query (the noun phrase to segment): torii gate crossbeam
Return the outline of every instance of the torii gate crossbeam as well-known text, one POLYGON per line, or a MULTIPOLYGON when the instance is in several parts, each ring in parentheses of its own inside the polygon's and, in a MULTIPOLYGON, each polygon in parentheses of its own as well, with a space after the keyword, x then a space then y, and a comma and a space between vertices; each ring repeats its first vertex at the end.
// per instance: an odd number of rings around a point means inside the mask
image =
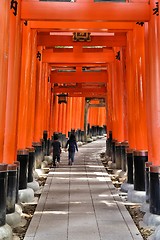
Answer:
POLYGON ((45 20, 52 21, 50 20, 59 21, 118 21, 116 22, 125 21, 149 21, 150 17, 150 7, 148 3, 128 3, 120 2, 122 3, 108 2, 99 2, 101 3, 95 2, 73 2, 75 3, 67 2, 50 2, 28 1, 22 1, 21 6, 21 19, 26 20, 45 20))

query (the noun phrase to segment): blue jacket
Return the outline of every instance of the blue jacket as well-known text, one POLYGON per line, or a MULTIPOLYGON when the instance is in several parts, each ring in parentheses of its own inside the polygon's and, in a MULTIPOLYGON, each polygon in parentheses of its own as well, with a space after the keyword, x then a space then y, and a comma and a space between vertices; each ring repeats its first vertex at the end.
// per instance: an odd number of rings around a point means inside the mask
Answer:
POLYGON ((75 152, 76 149, 78 152, 78 147, 76 141, 75 140, 71 140, 69 139, 66 144, 66 149, 68 146, 69 145, 68 151, 71 152, 75 152))

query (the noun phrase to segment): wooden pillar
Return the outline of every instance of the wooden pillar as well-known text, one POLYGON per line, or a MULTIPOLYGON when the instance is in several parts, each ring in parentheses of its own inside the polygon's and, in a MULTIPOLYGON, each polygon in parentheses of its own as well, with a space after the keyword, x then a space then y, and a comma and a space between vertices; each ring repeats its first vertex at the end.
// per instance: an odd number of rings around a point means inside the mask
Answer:
POLYGON ((69 132, 72 128, 72 116, 73 106, 72 108, 73 104, 73 97, 71 97, 70 100, 70 113, 69 126, 69 132))
MULTIPOLYGON (((93 116, 92 117, 93 125, 97 126, 98 124, 98 116, 99 110, 98 112, 98 107, 94 107, 93 110, 93 116)), ((97 103, 98 103, 98 102, 97 101, 97 103)))
POLYGON ((117 92, 116 79, 116 68, 114 62, 112 65, 112 110, 113 108, 112 115, 112 133, 113 139, 116 139, 117 141, 117 134, 116 136, 117 130, 117 116, 116 97, 117 93, 116 90, 117 92))
POLYGON ((112 126, 112 116, 113 118, 112 110, 113 112, 112 107, 113 107, 112 100, 112 65, 114 64, 109 64, 108 67, 108 75, 107 90, 106 105, 106 116, 107 120, 106 118, 107 126, 107 135, 109 138, 109 132, 112 132, 113 127, 112 126))
POLYGON ((48 64, 46 64, 45 67, 45 84, 44 89, 45 87, 44 94, 44 109, 45 113, 44 114, 44 130, 47 130, 49 134, 49 129, 50 113, 49 115, 50 111, 50 104, 51 98, 50 100, 51 94, 50 96, 51 90, 51 85, 49 81, 48 80, 48 64))
POLYGON ((74 128, 79 129, 80 129, 81 114, 82 104, 82 98, 81 97, 77 97, 76 103, 77 105, 77 107, 75 107, 75 114, 76 122, 75 120, 76 127, 74 128))
POLYGON ((87 139, 87 130, 88 120, 88 116, 89 102, 85 99, 84 114, 84 134, 85 142, 87 139))
POLYGON ((14 15, 12 11, 10 11, 9 18, 9 49, 8 70, 7 95, 6 106, 5 128, 4 148, 3 161, 3 162, 11 164, 15 161, 17 152, 17 123, 18 119, 17 118, 18 106, 19 92, 20 74, 21 52, 21 26, 19 10, 17 16, 14 15))
POLYGON ((42 105, 42 126, 41 131, 43 132, 44 130, 48 131, 49 130, 48 127, 49 115, 48 117, 49 105, 50 101, 48 104, 48 90, 49 92, 48 88, 50 87, 50 83, 48 81, 48 63, 43 63, 42 66, 43 64, 42 71, 42 90, 41 95, 42 101, 41 99, 42 105))
POLYGON ((90 125, 90 126, 94 125, 94 119, 93 114, 94 116, 94 111, 93 107, 89 107, 88 110, 88 122, 90 125))
POLYGON ((76 97, 73 97, 72 100, 72 111, 71 124, 71 128, 76 130, 76 109, 77 105, 76 101, 76 97))
POLYGON ((82 97, 82 104, 81 102, 82 106, 81 111, 81 116, 80 129, 83 130, 84 130, 84 117, 85 103, 85 99, 86 98, 82 97))
POLYGON ((68 131, 71 131, 71 111, 72 103, 72 99, 73 98, 69 97, 68 98, 66 109, 66 135, 68 135, 68 131))
POLYGON ((41 82, 41 96, 40 94, 41 102, 41 128, 40 126, 41 131, 40 129, 41 134, 42 134, 44 130, 48 130, 46 129, 45 128, 45 121, 46 117, 45 113, 46 114, 45 110, 46 106, 46 98, 45 94, 46 95, 45 91, 47 90, 45 90, 46 86, 45 88, 46 80, 46 74, 47 68, 46 70, 47 64, 48 63, 42 63, 42 67, 41 82))
POLYGON ((62 105, 62 121, 61 119, 62 123, 62 133, 65 134, 66 132, 66 105, 64 102, 62 105))
POLYGON ((2 0, 1 2, 0 13, 1 32, 0 37, 0 77, 1 81, 0 86, 0 105, 1 103, 0 112, 0 157, 0 163, 4 162, 3 161, 3 153, 4 139, 5 119, 6 104, 7 92, 7 88, 8 60, 8 52, 9 30, 8 32, 9 26, 9 17, 10 1, 6 0, 2 0))
POLYGON ((116 139, 117 141, 117 134, 116 136, 117 130, 117 124, 118 118, 117 120, 118 115, 117 113, 116 98, 117 93, 116 90, 117 92, 117 87, 116 83, 117 81, 116 76, 117 78, 116 70, 116 66, 114 62, 112 65, 112 77, 111 75, 112 81, 112 133, 113 139, 116 139))
POLYGON ((36 93, 36 63, 37 45, 37 34, 36 30, 31 30, 31 55, 30 62, 31 60, 30 81, 28 95, 28 106, 27 123, 27 134, 26 143, 26 147, 31 147, 32 145, 33 140, 34 136, 34 127, 35 109, 35 103, 36 97, 35 99, 36 93))
POLYGON ((59 108, 58 115, 58 126, 57 130, 58 132, 62 132, 62 125, 63 115, 63 111, 62 107, 63 109, 63 104, 61 103, 62 104, 58 104, 58 110, 59 108))
POLYGON ((47 92, 48 90, 47 97, 47 110, 48 108, 47 113, 47 122, 46 125, 47 123, 48 135, 49 139, 51 136, 51 127, 50 123, 51 117, 51 108, 52 100, 51 87, 51 83, 49 82, 47 86, 47 92))
POLYGON ((121 49, 122 57, 122 63, 123 79, 123 107, 124 123, 124 140, 127 141, 128 141, 128 114, 127 99, 127 85, 126 81, 127 83, 126 68, 126 47, 122 47, 121 49))
POLYGON ((125 140, 124 137, 124 131, 125 133, 124 124, 125 120, 124 107, 124 95, 125 91, 124 86, 124 76, 123 67, 123 63, 122 58, 123 60, 122 50, 119 48, 114 48, 115 54, 116 56, 119 52, 120 56, 120 59, 115 59, 115 67, 114 76, 113 95, 114 101, 113 106, 115 114, 113 134, 114 134, 114 138, 120 142, 122 142, 125 140))
POLYGON ((19 149, 23 149, 27 147, 26 145, 27 133, 27 124, 28 104, 28 98, 30 79, 30 70, 31 62, 30 64, 31 44, 30 40, 31 36, 31 33, 29 25, 29 22, 28 25, 24 25, 23 23, 22 29, 23 27, 22 34, 22 52, 21 71, 20 91, 19 101, 18 120, 18 137, 17 148, 19 149))
MULTIPOLYGON (((159 145, 160 127, 160 72, 159 43, 160 39, 159 26, 160 28, 159 20, 159 16, 153 15, 154 14, 152 13, 151 18, 148 24, 148 32, 149 36, 148 47, 149 59, 148 57, 149 65, 146 66, 149 68, 148 74, 149 72, 149 77, 147 77, 147 124, 149 144, 148 149, 149 149, 148 154, 148 160, 154 165, 160 165, 160 149, 159 145)), ((151 3, 151 10, 153 13, 152 9, 156 7, 156 1, 152 0, 151 3)))
POLYGON ((105 107, 100 107, 99 110, 99 115, 98 113, 99 117, 98 124, 100 127, 103 127, 103 125, 106 125, 106 111, 105 107))
POLYGON ((42 62, 42 66, 41 77, 41 81, 40 79, 41 83, 41 90, 40 94, 41 110, 41 115, 40 119, 41 121, 40 132, 43 133, 44 127, 44 121, 45 117, 44 115, 45 111, 44 108, 45 102, 44 104, 45 99, 44 101, 45 89, 45 65, 47 64, 42 62))
POLYGON ((53 112, 54 108, 53 110, 54 99, 54 95, 51 89, 50 90, 50 103, 49 110, 50 108, 49 113, 49 135, 50 139, 53 133, 54 124, 53 123, 53 112))
POLYGON ((135 77, 134 82, 135 88, 135 93, 134 110, 133 114, 135 115, 135 132, 136 150, 148 150, 147 133, 146 109, 146 86, 145 69, 145 65, 144 46, 144 42, 145 38, 144 37, 144 27, 142 27, 138 25, 136 25, 133 32, 134 38, 133 36, 135 55, 134 54, 135 62, 135 77))
POLYGON ((41 107, 42 95, 41 97, 42 85, 42 79, 41 81, 42 75, 42 50, 43 48, 41 46, 37 48, 37 53, 39 53, 40 58, 37 58, 36 75, 36 94, 35 111, 35 115, 34 132, 34 142, 39 142, 42 137, 42 131, 41 133, 42 127, 42 122, 41 107))
POLYGON ((126 79, 127 85, 126 83, 127 91, 127 109, 128 127, 128 138, 129 146, 131 149, 135 149, 136 148, 135 131, 135 115, 134 111, 135 111, 134 105, 135 99, 135 81, 134 83, 135 75, 133 59, 134 52, 133 51, 133 31, 128 31, 127 36, 127 43, 126 62, 126 79))
POLYGON ((42 129, 44 130, 48 130, 47 125, 47 119, 48 115, 47 114, 48 110, 47 99, 48 95, 47 97, 48 93, 48 65, 46 62, 44 65, 44 90, 42 94, 43 98, 42 96, 42 100, 44 103, 44 112, 43 125, 42 129))
POLYGON ((58 131, 58 124, 59 110, 58 97, 56 96, 54 96, 53 103, 53 111, 52 122, 53 126, 53 130, 52 135, 53 133, 53 132, 58 131))
POLYGON ((98 108, 97 111, 97 125, 99 126, 101 125, 99 125, 101 120, 100 121, 101 117, 101 108, 98 108))

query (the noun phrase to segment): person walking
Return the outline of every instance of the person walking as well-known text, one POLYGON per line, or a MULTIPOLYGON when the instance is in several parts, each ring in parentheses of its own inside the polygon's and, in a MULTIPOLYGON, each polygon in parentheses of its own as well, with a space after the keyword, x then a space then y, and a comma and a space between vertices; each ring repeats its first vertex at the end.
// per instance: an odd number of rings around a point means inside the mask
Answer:
POLYGON ((54 134, 54 139, 52 143, 53 153, 53 167, 56 167, 56 159, 57 161, 57 167, 59 165, 60 161, 61 148, 61 144, 59 140, 58 139, 58 134, 54 134))
POLYGON ((78 153, 78 147, 76 142, 75 135, 73 134, 71 134, 68 141, 67 142, 65 148, 69 147, 68 148, 68 165, 70 165, 74 164, 75 151, 76 149, 78 153))

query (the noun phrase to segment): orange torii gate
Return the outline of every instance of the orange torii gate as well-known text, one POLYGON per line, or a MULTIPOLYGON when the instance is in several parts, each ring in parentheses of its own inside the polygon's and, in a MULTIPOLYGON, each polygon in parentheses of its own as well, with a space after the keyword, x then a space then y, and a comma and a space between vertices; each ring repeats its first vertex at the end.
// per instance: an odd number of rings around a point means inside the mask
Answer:
MULTIPOLYGON (((159 152, 157 142, 159 130, 154 123, 158 122, 158 105, 155 106, 154 99, 158 94, 154 94, 152 90, 156 84, 158 80, 158 70, 154 72, 156 65, 149 61, 154 56, 154 63, 158 60, 158 55, 150 50, 148 54, 149 59, 145 59, 147 55, 143 56, 144 42, 138 45, 137 31, 147 39, 149 49, 156 49, 156 15, 152 15, 152 9, 156 6, 153 0, 150 5, 146 0, 139 3, 132 1, 132 3, 106 3, 82 2, 78 1, 74 3, 57 3, 33 1, 22 1, 18 0, 18 12, 17 17, 18 21, 12 21, 15 25, 11 28, 16 30, 16 37, 11 30, 11 36, 18 41, 13 41, 15 51, 17 58, 12 58, 10 65, 3 57, 1 57, 1 68, 3 62, 10 72, 12 65, 16 64, 15 59, 18 63, 22 62, 21 73, 24 68, 26 75, 21 74, 21 85, 20 82, 20 70, 15 68, 13 76, 10 76, 13 82, 13 77, 18 76, 18 89, 16 97, 10 92, 11 99, 16 102, 19 90, 20 92, 20 98, 19 105, 15 105, 14 112, 18 113, 17 120, 11 113, 4 116, 5 108, 8 113, 12 103, 6 103, 7 96, 6 91, 9 95, 9 87, 5 79, 9 79, 8 71, 1 71, 1 79, 3 79, 3 90, 1 96, 2 108, 0 118, 3 127, 1 127, 1 162, 6 161, 3 155, 4 138, 6 145, 9 140, 7 131, 5 135, 4 129, 13 134, 10 122, 16 119, 16 128, 18 132, 19 145, 15 147, 10 159, 15 158, 16 149, 20 147, 25 148, 32 140, 39 141, 44 129, 47 127, 51 134, 53 115, 52 111, 58 111, 52 108, 54 95, 51 91, 52 83, 47 81, 49 76, 53 83, 52 65, 61 64, 71 65, 76 60, 75 66, 82 64, 90 66, 91 64, 95 67, 100 61, 100 65, 104 64, 108 67, 107 72, 108 76, 107 81, 106 95, 107 101, 107 116, 113 119, 107 118, 109 125, 109 130, 113 130, 115 138, 119 138, 115 125, 122 116, 123 110, 127 109, 127 126, 123 125, 126 128, 124 136, 138 150, 143 149, 148 147, 145 140, 141 146, 134 135, 141 135, 135 128, 135 124, 141 116, 134 118, 134 104, 140 106, 141 112, 145 115, 144 93, 145 87, 149 86, 148 94, 150 101, 148 105, 148 120, 152 116, 152 125, 148 130, 152 138, 149 142, 154 143, 154 149, 150 144, 149 151, 149 156, 157 163, 158 156, 159 152), (97 53, 95 58, 95 52, 88 53, 75 51, 62 54, 46 48, 52 47, 51 39, 55 39, 52 45, 56 44, 56 39, 51 36, 46 41, 46 36, 37 35, 36 30, 43 33, 46 31, 51 32, 67 32, 80 31, 106 33, 112 32, 117 33, 114 37, 106 37, 106 43, 112 50, 109 52, 97 53), (29 141, 26 135, 29 124, 25 123, 24 129, 20 127, 24 117, 24 108, 26 111, 26 115, 29 120, 29 113, 31 113, 31 119, 35 118, 33 129, 29 141), (120 108, 116 105, 117 99, 117 92, 119 100, 124 91, 123 86, 119 86, 119 79, 123 78, 126 79, 126 93, 128 97, 126 101, 126 95, 122 102, 124 108, 120 108), (33 91, 36 96, 32 101, 33 107, 29 108, 29 100, 25 100, 23 93, 30 91, 31 79, 36 86, 33 91), (23 30, 23 38, 25 38, 25 31, 27 38, 22 47, 22 57, 20 54, 21 37, 20 28, 21 22, 23 30), (136 83, 139 89, 136 93, 136 101, 132 93, 134 86, 134 76, 136 76, 136 83), (150 70, 148 74, 144 74, 144 61, 149 62, 150 70), (43 114, 51 118, 47 121, 41 115, 41 110, 43 110, 43 114), (118 61, 115 58, 117 53, 116 46, 121 57, 118 61), (118 32, 125 33, 128 41, 126 42, 124 35, 119 37, 118 32), (144 27, 135 24, 138 22, 145 22, 144 27), (34 55, 39 52, 41 56, 41 60, 34 55), (139 59, 143 59, 143 65, 138 65, 139 59), (34 70, 29 77, 29 69, 34 69, 34 70), (29 62, 32 58, 34 60, 31 66, 29 62), (152 112, 153 107, 156 107, 156 112, 152 112), (113 74, 116 70, 121 74, 113 74), (145 78, 149 83, 145 86, 145 78), (140 76, 136 75, 138 70, 140 76), (121 39, 118 46, 118 39, 121 39), (41 96, 45 96, 45 104, 43 97, 41 96), (116 51, 113 53, 113 47, 116 51), (87 59, 90 54, 90 60, 87 59), (125 47, 126 51, 122 52, 125 47), (145 27, 145 32, 142 31, 145 27), (35 68, 37 72, 35 75, 35 68), (25 102, 23 105, 23 98, 25 102)), ((5 56, 11 53, 9 47, 4 44, 4 39, 8 40, 8 32, 3 30, 11 26, 11 20, 9 18, 8 10, 3 1, 3 12, 0 19, 3 26, 2 32, 4 37, 0 39, 1 49, 1 56, 5 56), (7 22, 4 22, 4 16, 8 16, 7 22)), ((143 126, 141 137, 146 131, 145 122, 145 116, 141 123, 143 126)), ((97 44, 103 44, 103 39, 95 36, 92 38, 97 40, 97 44)), ((78 45, 82 47, 82 43, 73 43, 73 48, 78 45)), ((62 79, 58 73, 56 77, 62 84, 62 79)), ((99 81, 95 73, 94 82, 99 81)), ((81 81, 81 73, 79 73, 78 81, 81 81)), ((14 141, 17 142, 17 136, 14 135, 14 141)), ((61 43, 64 44, 64 37, 61 43)), ((72 100, 72 107, 75 103, 72 100)), ((90 83, 92 78, 88 78, 90 83)), ((66 111, 70 111, 68 106, 66 111)), ((85 46, 89 46, 88 42, 85 46)))
MULTIPOLYGON (((160 149, 159 145, 160 127, 160 90, 159 85, 160 68, 159 43, 160 37, 159 24, 159 3, 154 0, 149 1, 145 0, 128 2, 94 2, 94 0, 78 0, 74 2, 51 2, 35 0, 2 0, 0 11, 1 32, 0 37, 0 77, 1 81, 0 88, 0 163, 11 163, 15 161, 18 149, 26 150, 31 147, 33 141, 40 143, 44 130, 48 130, 48 134, 50 138, 55 130, 66 135, 72 128, 85 130, 85 122, 87 99, 105 99, 105 107, 99 109, 95 107, 91 108, 88 113, 88 123, 96 125, 107 124, 107 134, 111 133, 112 138, 112 144, 117 143, 116 148, 123 142, 128 143, 129 151, 137 163, 149 160, 154 166, 150 169, 157 174, 159 182, 160 149), (67 103, 58 104, 58 94, 67 94, 67 103), (75 34, 90 36, 82 42, 74 38, 75 34), (17 9, 11 5, 16 2, 17 9)), ((140 171, 136 176, 141 177, 144 172, 140 171)))

